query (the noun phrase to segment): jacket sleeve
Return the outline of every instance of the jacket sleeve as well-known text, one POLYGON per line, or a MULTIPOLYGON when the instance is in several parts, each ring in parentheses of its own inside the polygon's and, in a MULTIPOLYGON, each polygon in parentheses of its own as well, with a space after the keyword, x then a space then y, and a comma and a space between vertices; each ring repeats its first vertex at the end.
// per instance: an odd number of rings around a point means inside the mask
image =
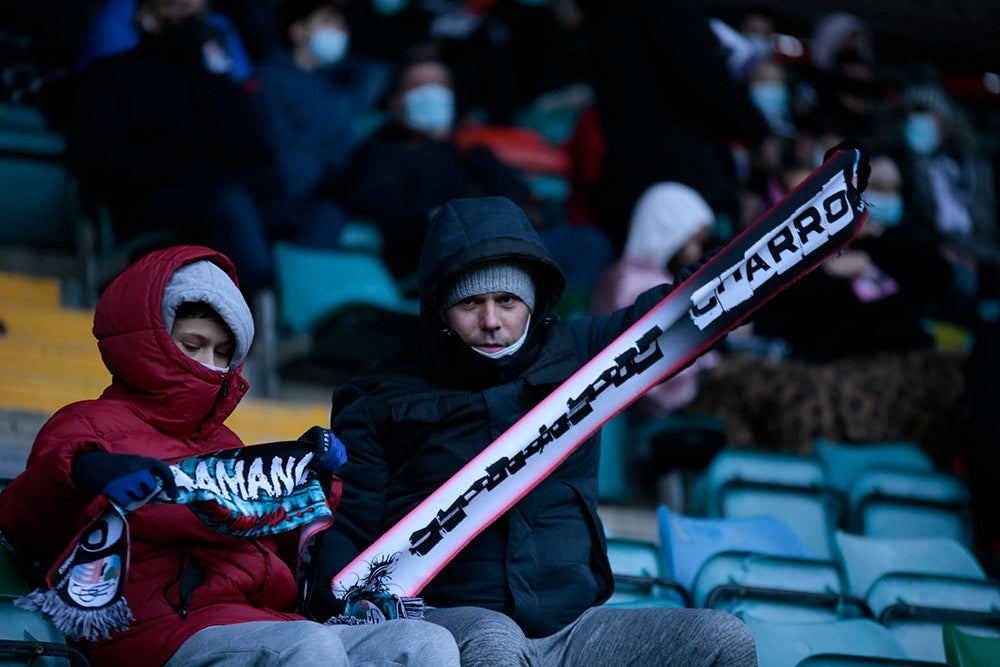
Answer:
POLYGON ((37 436, 25 468, 0 494, 0 532, 23 562, 37 561, 46 569, 75 538, 81 529, 104 508, 104 500, 74 485, 71 478, 73 460, 79 453, 107 449, 107 445, 86 420, 61 410, 45 424, 37 436))
POLYGON ((353 384, 344 384, 334 391, 331 424, 332 429, 345 445, 349 460, 338 472, 344 487, 333 525, 323 535, 315 569, 316 583, 308 612, 317 618, 325 619, 335 612, 334 599, 329 585, 333 577, 379 536, 385 501, 385 490, 388 478, 385 450, 379 443, 376 423, 370 415, 364 390, 353 384))

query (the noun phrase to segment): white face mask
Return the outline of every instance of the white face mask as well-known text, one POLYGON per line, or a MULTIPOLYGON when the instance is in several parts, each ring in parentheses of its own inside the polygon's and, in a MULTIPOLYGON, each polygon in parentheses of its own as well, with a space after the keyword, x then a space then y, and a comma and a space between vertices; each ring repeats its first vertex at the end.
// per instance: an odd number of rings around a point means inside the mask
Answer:
POLYGON ((480 350, 474 347, 472 349, 483 356, 492 359, 497 359, 515 354, 523 345, 527 336, 531 317, 530 312, 526 321, 524 331, 521 336, 516 342, 504 349, 489 353, 480 350))
POLYGON ((440 84, 431 83, 419 86, 407 92, 402 99, 406 124, 415 130, 427 132, 437 132, 450 129, 453 125, 455 110, 454 95, 451 89, 440 84))
POLYGON ((207 368, 213 371, 222 372, 228 372, 229 368, 224 368, 216 367, 212 365, 201 362, 198 363, 200 363, 207 368))
POLYGON ((345 30, 329 27, 320 27, 312 33, 307 47, 309 52, 321 67, 329 67, 340 61, 347 52, 349 41, 349 33, 345 30))

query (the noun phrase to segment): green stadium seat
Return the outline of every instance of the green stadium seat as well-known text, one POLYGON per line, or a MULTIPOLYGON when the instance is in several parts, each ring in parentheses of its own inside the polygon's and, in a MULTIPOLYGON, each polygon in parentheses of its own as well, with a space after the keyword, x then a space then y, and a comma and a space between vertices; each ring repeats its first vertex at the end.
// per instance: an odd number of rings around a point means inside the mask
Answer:
POLYGON ((945 624, 942 631, 946 662, 949 667, 995 667, 1000 664, 1000 638, 993 636, 986 636, 962 629, 954 624, 945 624))

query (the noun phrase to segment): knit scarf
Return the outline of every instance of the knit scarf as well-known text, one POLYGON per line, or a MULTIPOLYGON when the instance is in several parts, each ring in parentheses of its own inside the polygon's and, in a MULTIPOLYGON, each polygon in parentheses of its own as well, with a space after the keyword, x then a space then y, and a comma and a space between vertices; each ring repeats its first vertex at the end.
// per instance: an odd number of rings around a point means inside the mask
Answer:
MULTIPOLYGON (((326 501, 326 494, 314 472, 307 467, 313 456, 313 446, 298 442, 278 442, 199 455, 170 465, 180 496, 174 501, 161 492, 150 502, 185 504, 209 527, 222 534, 249 539, 300 529, 300 549, 312 536, 332 523, 332 513, 326 501)), ((129 530, 124 510, 109 502, 104 511, 84 528, 51 568, 45 579, 47 588, 38 588, 14 602, 23 609, 43 612, 68 639, 93 641, 111 638, 112 633, 125 630, 134 618, 127 605, 125 590, 129 561, 129 530)))

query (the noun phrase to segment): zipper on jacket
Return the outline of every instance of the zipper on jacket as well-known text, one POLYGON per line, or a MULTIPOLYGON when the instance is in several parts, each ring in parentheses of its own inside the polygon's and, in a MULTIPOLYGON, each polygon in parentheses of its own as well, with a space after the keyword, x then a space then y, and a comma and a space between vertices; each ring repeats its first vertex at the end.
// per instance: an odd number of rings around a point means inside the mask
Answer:
POLYGON ((192 596, 195 589, 206 581, 206 574, 190 554, 184 552, 181 556, 177 576, 168 583, 163 592, 166 600, 173 610, 183 619, 188 619, 188 607, 192 596), (171 589, 177 587, 177 598, 176 602, 170 598, 171 589))
POLYGON ((224 397, 228 396, 230 378, 226 375, 223 376, 222 389, 221 387, 222 396, 224 397))

